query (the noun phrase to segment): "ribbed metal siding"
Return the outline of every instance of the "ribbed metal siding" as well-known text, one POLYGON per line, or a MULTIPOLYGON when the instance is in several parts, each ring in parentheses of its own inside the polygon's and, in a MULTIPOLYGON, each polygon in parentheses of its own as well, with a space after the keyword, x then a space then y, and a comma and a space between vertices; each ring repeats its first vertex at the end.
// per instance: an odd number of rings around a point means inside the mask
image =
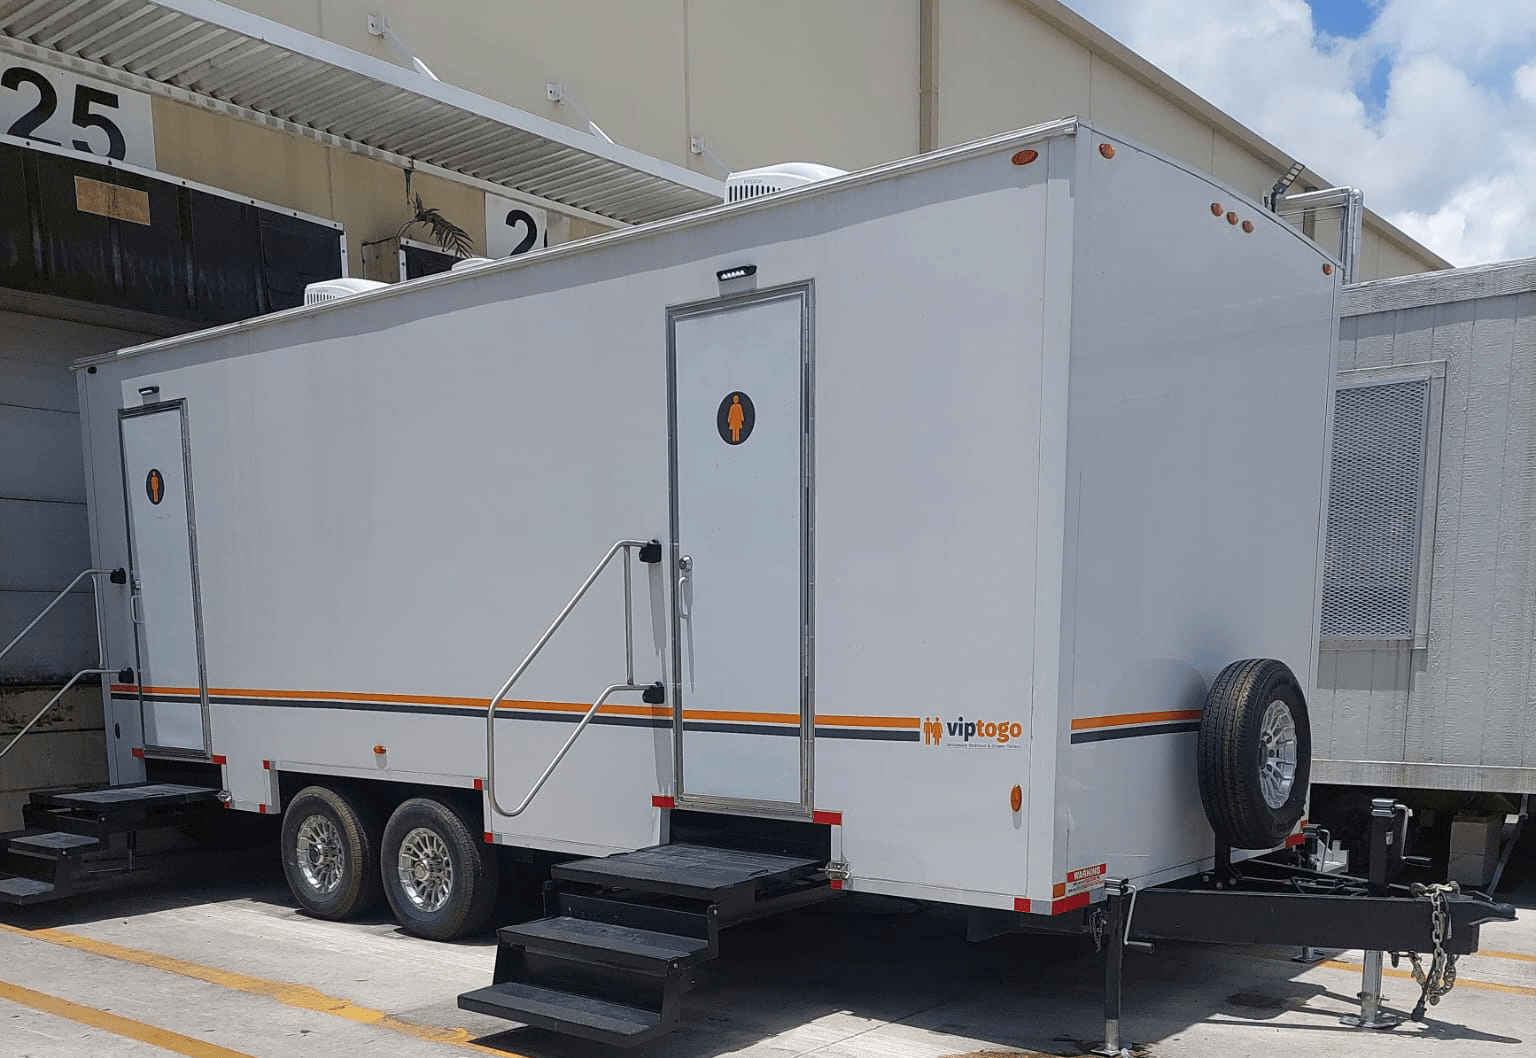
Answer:
POLYGON ((1323 638, 1400 639, 1413 637, 1423 488, 1424 459, 1430 388, 1429 380, 1413 380, 1340 389, 1336 396, 1321 630, 1323 638))

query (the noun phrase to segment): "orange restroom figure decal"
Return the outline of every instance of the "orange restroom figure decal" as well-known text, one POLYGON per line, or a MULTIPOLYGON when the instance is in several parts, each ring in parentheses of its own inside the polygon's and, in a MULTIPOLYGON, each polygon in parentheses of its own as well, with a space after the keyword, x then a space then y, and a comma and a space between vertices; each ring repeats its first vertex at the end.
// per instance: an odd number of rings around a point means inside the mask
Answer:
POLYGON ((152 505, 158 505, 164 499, 164 477, 158 469, 150 469, 146 479, 146 491, 152 505))
POLYGON ((737 390, 729 394, 723 399, 717 412, 717 429, 722 439, 729 445, 735 446, 745 442, 752 433, 755 423, 755 408, 749 396, 737 390))

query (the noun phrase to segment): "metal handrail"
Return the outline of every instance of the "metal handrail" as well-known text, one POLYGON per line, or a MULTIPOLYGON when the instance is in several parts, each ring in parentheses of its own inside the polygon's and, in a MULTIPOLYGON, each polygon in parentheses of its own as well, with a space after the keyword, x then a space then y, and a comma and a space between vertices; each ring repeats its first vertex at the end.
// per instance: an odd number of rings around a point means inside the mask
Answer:
MULTIPOLYGON (((29 633, 86 577, 108 574, 126 579, 125 571, 121 568, 113 569, 88 568, 80 573, 44 607, 42 611, 7 644, 4 648, 0 648, 1 659, 29 633)), ((104 662, 105 649, 99 599, 99 591, 93 579, 92 583, 93 593, 97 600, 97 616, 99 660, 104 662)))
POLYGON ((655 544, 659 549, 659 541, 618 540, 605 554, 569 601, 490 701, 487 710, 487 768, 486 787, 493 810, 500 816, 514 817, 526 810, 600 708, 612 694, 627 691, 643 691, 648 688, 634 683, 632 591, 630 551, 655 544), (495 764, 495 721, 496 709, 613 559, 621 551, 624 556, 623 569, 624 575, 626 682, 609 686, 587 711, 577 726, 516 809, 509 811, 502 807, 496 793, 495 764))
POLYGON ((4 757, 81 678, 88 675, 106 675, 116 671, 106 667, 105 627, 99 584, 94 578, 101 575, 109 575, 114 583, 127 583, 126 570, 120 567, 115 569, 89 568, 82 571, 43 608, 0 652, 1 659, 19 643, 85 578, 91 577, 98 645, 98 667, 83 669, 76 673, 42 708, 0 751, 0 758, 4 757))
POLYGON ((77 672, 42 708, 0 751, 0 758, 4 758, 11 750, 72 687, 83 677, 89 675, 106 675, 115 670, 101 668, 88 668, 77 672))

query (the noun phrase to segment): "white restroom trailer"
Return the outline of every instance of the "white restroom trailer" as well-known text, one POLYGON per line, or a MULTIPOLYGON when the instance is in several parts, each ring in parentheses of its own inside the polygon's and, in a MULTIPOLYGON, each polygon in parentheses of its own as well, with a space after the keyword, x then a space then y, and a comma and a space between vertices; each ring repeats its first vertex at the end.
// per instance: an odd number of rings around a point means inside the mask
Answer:
POLYGON ((1146 886, 1210 868, 1215 844, 1197 783, 1196 731, 1212 680, 1235 659, 1274 658, 1313 688, 1339 274, 1316 245, 1231 189, 1084 122, 1064 121, 524 257, 124 350, 78 363, 96 565, 130 569, 129 585, 108 590, 107 655, 129 673, 106 689, 113 781, 127 784, 199 761, 216 767, 230 810, 278 814, 300 786, 375 791, 381 821, 396 800, 459 791, 461 822, 486 843, 564 854, 603 855, 665 843, 674 811, 797 821, 827 828, 828 872, 841 889, 1046 914, 1099 900, 1106 875, 1146 886), (488 745, 487 703, 615 541, 661 544, 622 549, 497 707, 488 745), (620 684, 520 814, 513 815, 599 694, 620 684))

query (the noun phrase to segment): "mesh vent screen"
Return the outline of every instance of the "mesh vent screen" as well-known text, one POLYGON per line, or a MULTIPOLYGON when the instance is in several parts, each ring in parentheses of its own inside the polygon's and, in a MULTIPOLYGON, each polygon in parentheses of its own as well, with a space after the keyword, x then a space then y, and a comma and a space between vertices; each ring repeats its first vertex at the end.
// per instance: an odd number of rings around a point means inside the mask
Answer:
POLYGON ((1428 379, 1340 389, 1336 395, 1321 625, 1323 638, 1409 638, 1413 637, 1425 439, 1429 392, 1428 379))

